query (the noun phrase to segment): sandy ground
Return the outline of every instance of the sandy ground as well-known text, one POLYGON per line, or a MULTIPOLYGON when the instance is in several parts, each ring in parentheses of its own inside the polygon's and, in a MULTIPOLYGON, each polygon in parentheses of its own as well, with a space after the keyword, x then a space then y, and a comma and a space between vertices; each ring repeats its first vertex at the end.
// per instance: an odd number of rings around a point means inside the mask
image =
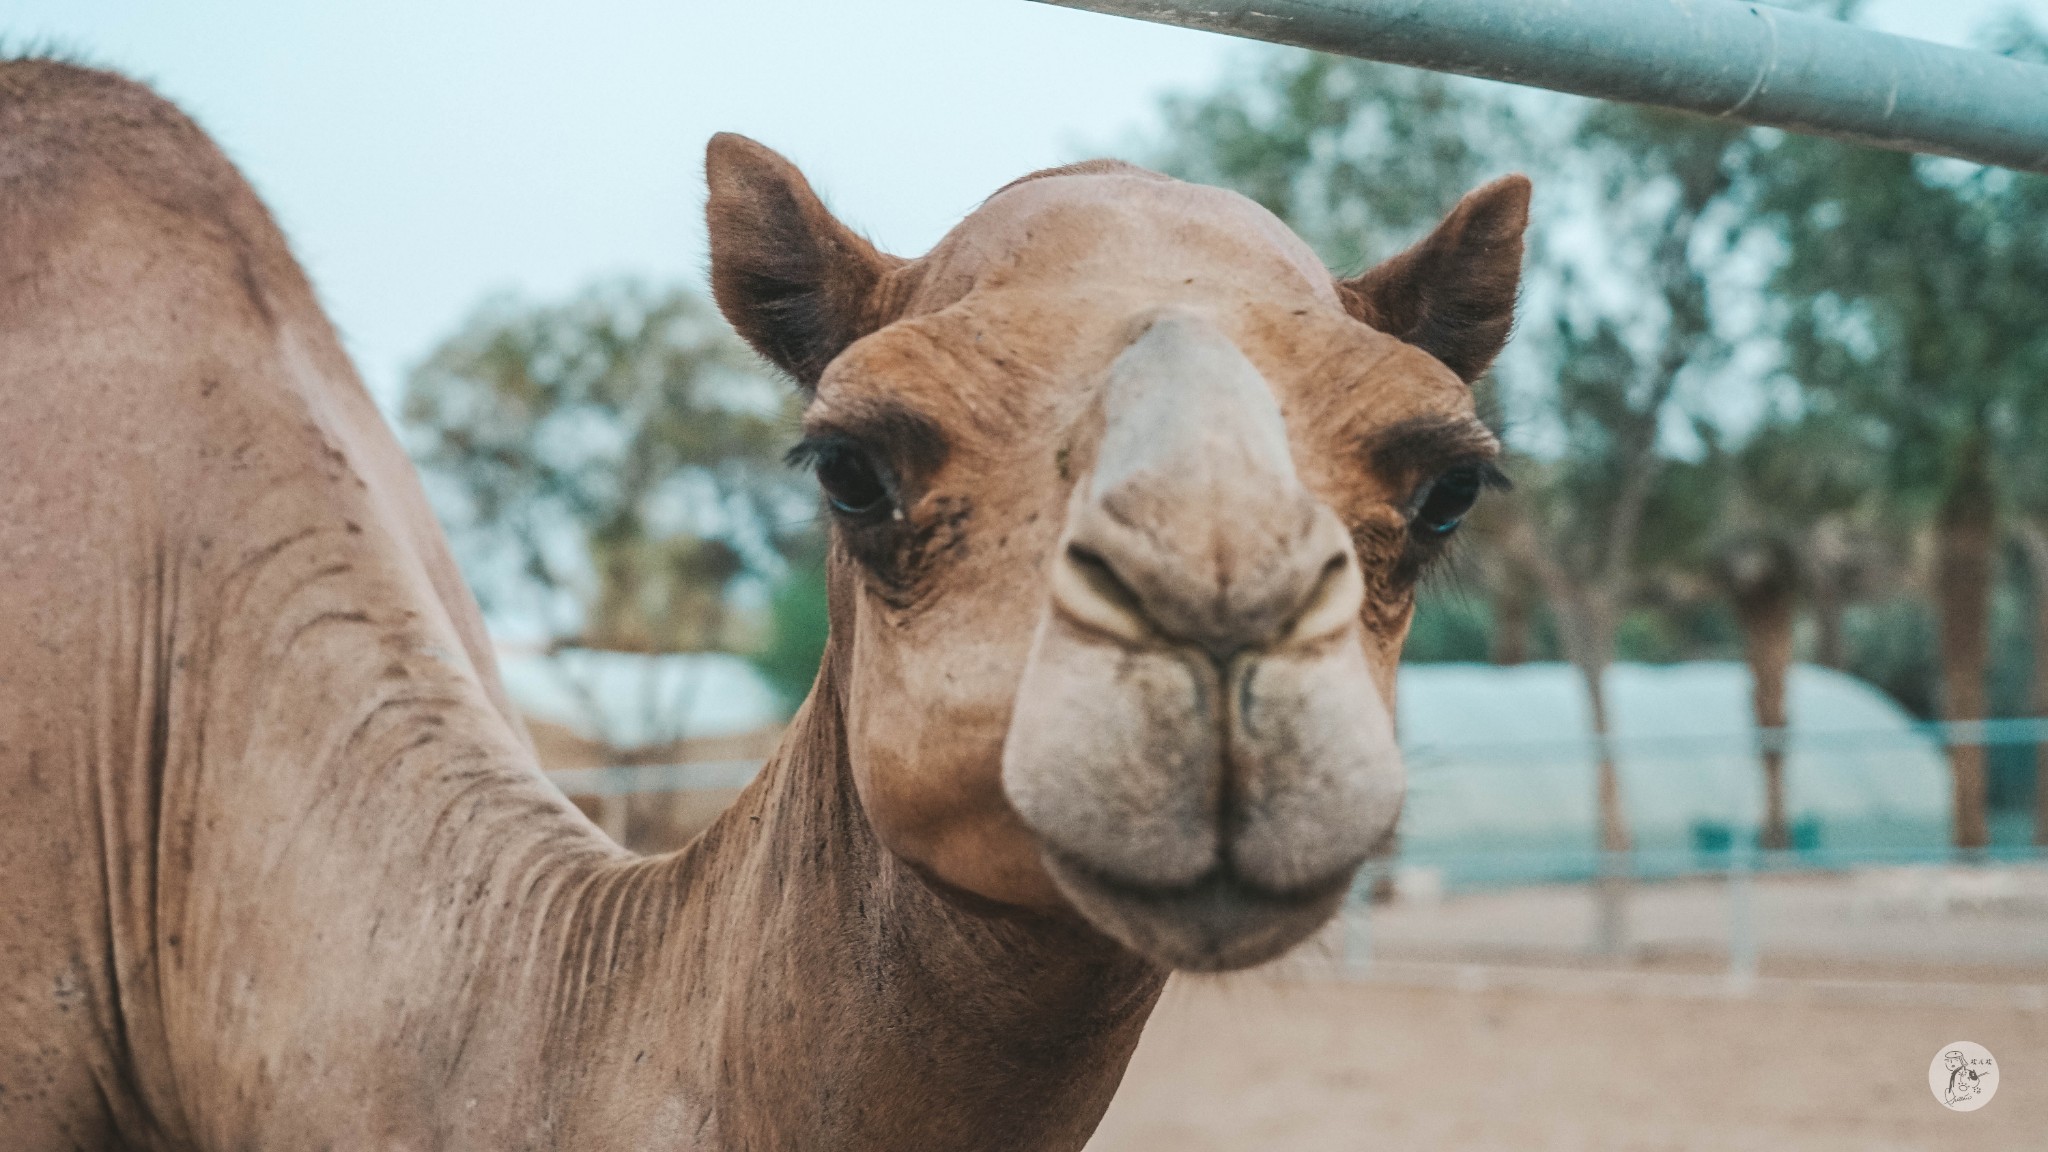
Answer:
POLYGON ((1331 1152, 1394 1148, 1410 1152, 1678 1152, 1891 1152, 2048 1150, 2048 1011, 1982 1006, 1971 1008, 1713 999, 1513 988, 1475 991, 1255 975, 1173 983, 1156 1014, 1089 1152, 1331 1152), (1999 1060, 2004 1078, 1994 1101, 1975 1113, 1952 1113, 1937 1105, 1926 1084, 1927 1066, 1942 1045, 1962 1038, 1980 1042, 1999 1060))
POLYGON ((1774 877, 1755 886, 1750 922, 1761 951, 1758 979, 1730 985, 1728 890, 1714 881, 1638 887, 1630 902, 1631 948, 1623 958, 1587 955, 1594 913, 1590 890, 1565 887, 1492 892, 1351 911, 1301 954, 1261 971, 1225 978, 1175 979, 1089 1152, 1583 1152, 2048 1152, 2048 875, 2036 870, 2002 878, 1980 871, 1774 877), (1963 1115, 1940 1108, 1926 1085, 1928 1065, 1942 1047, 1958 1039, 1984 1043, 2000 1062, 2003 1083, 1987 1108, 1963 1115))

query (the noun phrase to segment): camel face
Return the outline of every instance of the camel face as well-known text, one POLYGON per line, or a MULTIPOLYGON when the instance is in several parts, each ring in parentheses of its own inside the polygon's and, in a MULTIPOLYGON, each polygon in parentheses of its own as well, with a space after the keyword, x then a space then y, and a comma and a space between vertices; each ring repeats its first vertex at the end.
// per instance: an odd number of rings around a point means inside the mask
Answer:
POLYGON ((722 308, 746 338, 811 391, 799 454, 815 466, 833 518, 833 643, 827 657, 845 686, 849 763, 866 816, 886 846, 944 889, 1003 904, 1073 912, 1159 965, 1210 970, 1258 963, 1304 938, 1337 908, 1358 865, 1392 829, 1404 787, 1391 719, 1394 677, 1418 579, 1491 473, 1497 443, 1475 416, 1468 384, 1496 355, 1510 325, 1529 188, 1515 177, 1474 193, 1421 245, 1352 281, 1336 281, 1280 220, 1238 195, 1102 161, 1031 176, 1000 191, 919 261, 883 256, 832 218, 785 160, 746 140, 720 136, 710 153, 713 282, 722 308))

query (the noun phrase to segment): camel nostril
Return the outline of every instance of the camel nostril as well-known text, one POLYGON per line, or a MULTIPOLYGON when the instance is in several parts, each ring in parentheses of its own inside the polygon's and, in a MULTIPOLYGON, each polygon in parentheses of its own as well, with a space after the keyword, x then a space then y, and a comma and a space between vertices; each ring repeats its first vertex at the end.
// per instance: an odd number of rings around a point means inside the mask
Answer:
POLYGON ((1053 574, 1052 587, 1054 601, 1071 618, 1083 625, 1125 640, 1144 641, 1154 637, 1154 630, 1139 596, 1103 555, 1078 543, 1070 544, 1053 574))
POLYGON ((1239 600, 1201 579, 1166 579, 1139 560, 1146 593, 1102 549, 1076 541, 1069 543, 1053 566, 1051 586, 1054 607, 1073 624, 1132 644, 1188 643, 1206 652, 1222 668, 1244 651, 1279 646, 1316 645, 1345 629, 1359 613, 1364 593, 1363 575, 1348 548, 1334 552, 1314 568, 1295 568, 1292 578, 1273 572, 1262 593, 1239 600))
POLYGON ((1079 544, 1069 544, 1068 558, 1078 568, 1094 590, 1134 612, 1142 611, 1137 594, 1118 574, 1112 564, 1098 552, 1079 544))
POLYGON ((1287 641, 1291 643, 1311 643, 1347 628, 1360 612, 1364 596, 1363 575, 1347 550, 1332 555, 1321 568, 1316 582, 1287 631, 1287 641))

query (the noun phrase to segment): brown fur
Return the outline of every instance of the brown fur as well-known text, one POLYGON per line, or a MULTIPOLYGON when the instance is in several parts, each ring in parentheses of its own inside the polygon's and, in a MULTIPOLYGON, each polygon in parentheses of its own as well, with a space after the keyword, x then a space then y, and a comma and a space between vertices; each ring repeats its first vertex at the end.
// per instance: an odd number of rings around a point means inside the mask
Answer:
MULTIPOLYGON (((791 168, 758 145, 723 137, 711 156, 714 285, 746 336, 814 390, 811 431, 895 404, 942 437, 896 436, 906 515, 868 543, 900 559, 900 596, 842 530, 831 559, 832 641, 816 687, 760 778, 702 838, 675 855, 635 859, 611 844, 543 779, 498 683, 484 632, 406 460, 362 388, 272 222, 216 149, 176 111, 132 82, 60 63, 0 62, 0 622, 0 779, 10 811, 0 848, 0 1149, 75 1149, 1079 1149, 1108 1102, 1165 972, 1063 897, 997 779, 1008 682, 1020 675, 1062 502, 1092 467, 1100 428, 1086 388, 1131 336, 1131 313, 1168 296, 1201 302, 1278 389, 1303 484, 1358 538, 1388 531, 1407 480, 1361 465, 1377 430, 1417 417, 1469 418, 1469 396, 1445 368, 1345 317, 1333 287, 1274 224, 1155 177, 1135 202, 1113 171, 1042 179, 1004 193, 915 266, 879 254, 826 215, 791 168), (1187 221, 1200 249, 1153 248, 1187 221)), ((1383 678, 1407 621, 1394 588, 1336 636, 1383 678)), ((1263 873, 1291 885, 1284 819, 1263 873)), ((1369 549, 1357 559, 1369 587, 1393 569, 1369 549)))
POLYGON ((992 199, 1023 184, 1038 180, 1066 176, 1111 175, 1124 175, 1161 180, 1170 179, 1163 175, 1116 159, 1098 158, 1037 170, 1017 178, 1004 185, 988 198, 992 199))
POLYGON ((882 325, 880 285, 904 262, 886 256, 830 215, 802 175, 782 157, 743 137, 724 132, 711 139, 708 162, 710 211, 727 223, 711 233, 713 295, 744 338, 769 360, 807 387, 813 385, 838 350, 882 325), (728 210, 735 203, 745 203, 747 211, 728 210))
POLYGON ((1512 327, 1531 192, 1527 178, 1510 175, 1467 195, 1438 229, 1411 249, 1338 286, 1349 311, 1360 320, 1428 351, 1468 382, 1479 378, 1505 345, 1512 327))
POLYGON ((95 195, 117 189, 180 223, 196 242, 213 246, 232 259, 247 304, 268 320, 271 293, 307 300, 311 294, 297 266, 277 245, 264 243, 275 229, 266 211, 202 132, 172 106, 103 74, 51 60, 21 60, 0 71, 0 127, 10 146, 0 158, 0 185, 7 195, 0 203, 0 240, 10 252, 24 254, 48 240, 39 234, 64 227, 77 209, 93 202, 95 195))

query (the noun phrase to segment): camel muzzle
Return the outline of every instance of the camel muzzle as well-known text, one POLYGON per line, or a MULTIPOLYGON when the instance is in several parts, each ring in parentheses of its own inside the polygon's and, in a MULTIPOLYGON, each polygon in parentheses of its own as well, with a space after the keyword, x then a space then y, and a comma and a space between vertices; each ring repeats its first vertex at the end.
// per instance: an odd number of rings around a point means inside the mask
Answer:
POLYGON ((1304 489, 1296 477, 1280 412, 1265 381, 1234 345, 1198 314, 1160 312, 1115 362, 1103 397, 1104 429, 1093 472, 1075 492, 1052 573, 1051 591, 1021 683, 1003 755, 1004 792, 1039 841, 1046 868, 1073 905, 1103 931, 1161 964, 1189 969, 1235 968, 1269 959, 1316 930, 1340 904, 1355 868, 1389 833, 1403 796, 1403 773, 1390 718, 1367 666, 1359 619, 1364 586, 1350 540, 1335 514, 1304 489))

